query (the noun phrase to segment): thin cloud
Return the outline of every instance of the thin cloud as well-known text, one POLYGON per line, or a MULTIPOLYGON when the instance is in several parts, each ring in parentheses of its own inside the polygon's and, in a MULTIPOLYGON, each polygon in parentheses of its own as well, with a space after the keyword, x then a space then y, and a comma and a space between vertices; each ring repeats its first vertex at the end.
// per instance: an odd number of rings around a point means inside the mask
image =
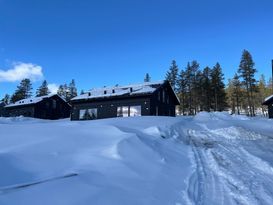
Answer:
POLYGON ((16 62, 18 63, 13 63, 13 67, 11 69, 7 70, 1 70, 0 68, 0 82, 14 82, 19 81, 23 79, 28 78, 33 81, 36 81, 42 79, 43 77, 42 67, 41 66, 30 63, 16 62))
POLYGON ((53 83, 52 84, 48 84, 48 88, 49 90, 52 94, 56 94, 58 90, 59 86, 57 84, 53 83))

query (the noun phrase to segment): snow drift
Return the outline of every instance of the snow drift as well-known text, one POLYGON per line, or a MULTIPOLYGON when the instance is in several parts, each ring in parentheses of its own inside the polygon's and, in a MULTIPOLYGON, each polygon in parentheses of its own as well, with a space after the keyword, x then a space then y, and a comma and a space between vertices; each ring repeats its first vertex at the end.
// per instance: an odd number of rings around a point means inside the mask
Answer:
POLYGON ((0 118, 0 205, 35 204, 77 205, 94 204, 103 205, 114 204, 202 204, 214 205, 223 204, 272 204, 273 198, 273 121, 260 118, 249 118, 238 116, 231 116, 225 113, 201 113, 194 117, 143 117, 71 122, 67 120, 50 121, 27 118, 0 118))

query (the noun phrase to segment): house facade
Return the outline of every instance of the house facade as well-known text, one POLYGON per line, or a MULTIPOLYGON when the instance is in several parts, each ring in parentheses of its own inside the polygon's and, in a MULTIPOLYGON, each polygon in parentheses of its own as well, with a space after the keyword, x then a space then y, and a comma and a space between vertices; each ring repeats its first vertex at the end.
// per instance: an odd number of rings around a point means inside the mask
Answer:
POLYGON ((263 103, 261 104, 264 105, 268 106, 268 114, 269 118, 273 118, 273 95, 272 95, 268 97, 267 97, 263 103))
POLYGON ((70 117, 70 113, 71 107, 65 100, 58 95, 57 94, 53 94, 51 95, 43 96, 39 97, 24 99, 20 100, 16 102, 5 106, 5 111, 7 116, 11 117, 20 116, 30 117, 44 119, 53 119, 51 120, 57 119, 66 118, 70 117))
POLYGON ((70 102, 72 106, 71 115, 71 120, 86 120, 119 117, 149 116, 151 115, 158 116, 175 116, 175 109, 176 105, 179 105, 179 101, 168 81, 159 81, 161 82, 137 84, 135 85, 122 86, 108 87, 93 89, 83 94, 72 99, 70 102))

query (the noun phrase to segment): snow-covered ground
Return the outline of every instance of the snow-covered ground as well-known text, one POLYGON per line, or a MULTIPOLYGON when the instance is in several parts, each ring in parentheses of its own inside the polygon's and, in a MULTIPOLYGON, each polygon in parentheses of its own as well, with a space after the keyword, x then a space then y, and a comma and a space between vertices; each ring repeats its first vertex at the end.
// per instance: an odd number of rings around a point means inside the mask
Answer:
POLYGON ((223 113, 201 113, 194 117, 149 117, 121 118, 91 121, 81 121, 72 122, 68 120, 50 121, 27 118, 0 118, 0 205, 94 205, 138 205, 142 204, 171 205, 190 205, 194 204, 217 205, 224 204, 228 205, 239 204, 250 205, 255 204, 272 205, 273 201, 273 120, 258 118, 249 118, 242 116, 233 116, 223 113))

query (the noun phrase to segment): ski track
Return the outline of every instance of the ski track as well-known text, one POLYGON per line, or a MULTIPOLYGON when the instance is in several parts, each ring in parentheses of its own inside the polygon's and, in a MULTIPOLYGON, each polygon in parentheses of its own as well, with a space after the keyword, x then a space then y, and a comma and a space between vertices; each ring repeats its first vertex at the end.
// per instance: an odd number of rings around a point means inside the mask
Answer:
POLYGON ((192 147, 193 159, 192 161, 194 170, 192 174, 188 179, 188 186, 187 195, 185 200, 187 204, 206 205, 214 204, 221 205, 228 205, 232 204, 245 205, 252 205, 256 204, 267 205, 271 205, 273 200, 273 190, 266 185, 273 184, 273 169, 271 165, 258 156, 254 155, 248 150, 255 149, 261 149, 260 145, 256 146, 257 141, 261 140, 263 136, 259 134, 237 127, 232 126, 231 129, 224 128, 230 132, 221 132, 222 130, 215 131, 207 128, 205 124, 200 124, 200 129, 188 129, 187 134, 189 139, 189 143, 192 147))

